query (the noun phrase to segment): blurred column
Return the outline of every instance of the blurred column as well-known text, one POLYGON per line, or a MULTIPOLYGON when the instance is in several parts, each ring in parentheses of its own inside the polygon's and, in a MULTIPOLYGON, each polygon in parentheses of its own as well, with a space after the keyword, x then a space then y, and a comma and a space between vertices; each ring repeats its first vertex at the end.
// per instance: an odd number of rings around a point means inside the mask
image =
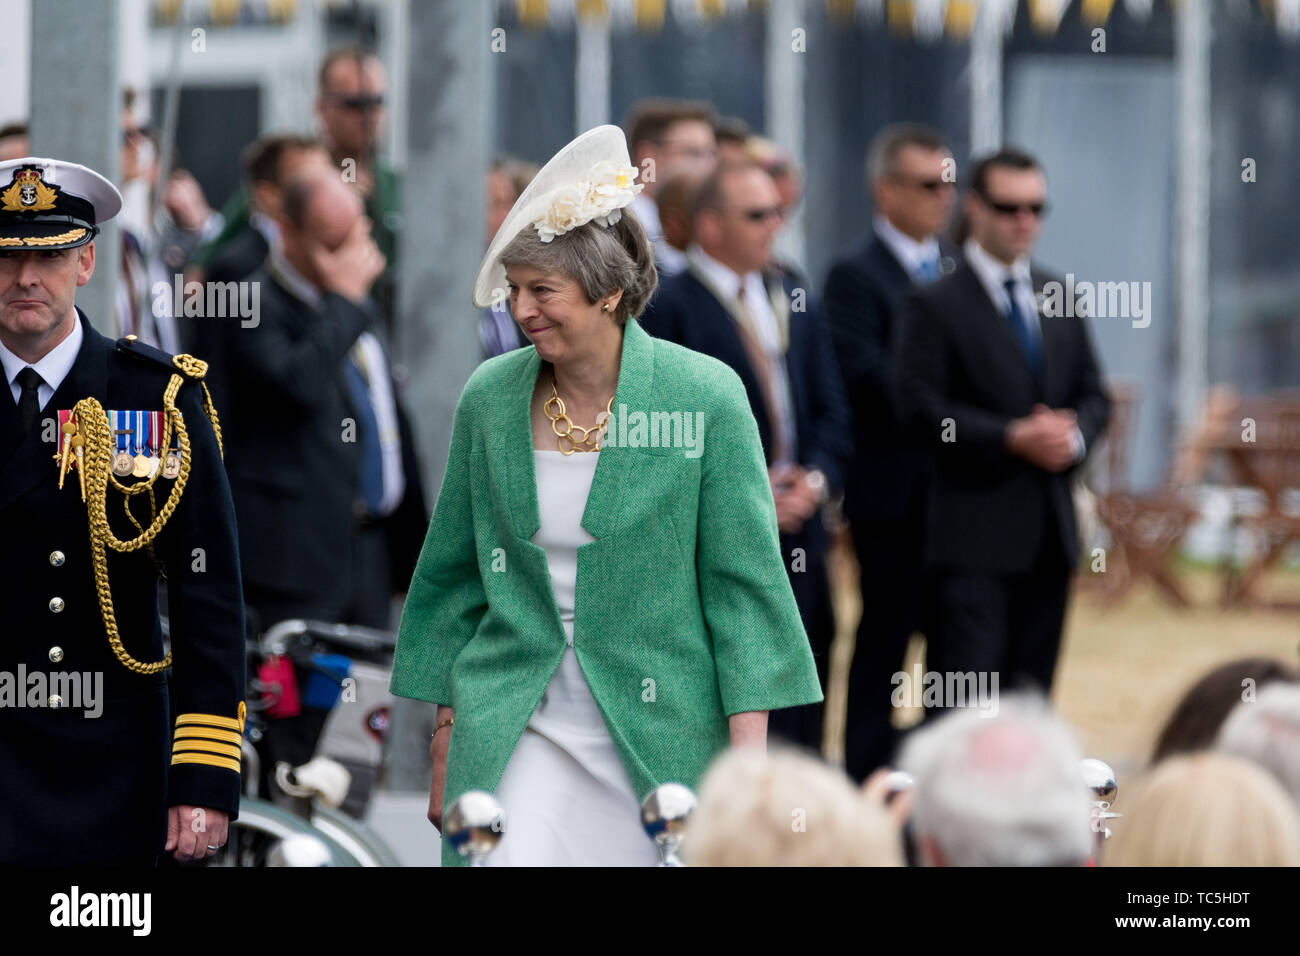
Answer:
POLYGON ((451 432, 452 415, 460 390, 479 361, 478 313, 469 301, 484 246, 485 197, 484 178, 488 164, 491 105, 489 65, 492 4, 418 3, 410 5, 409 25, 408 158, 402 185, 404 222, 399 267, 398 351, 408 376, 405 397, 412 412, 430 503, 440 485, 451 432))
POLYGON ((575 102, 576 134, 610 122, 610 25, 608 10, 602 10, 588 14, 579 14, 576 26, 577 49, 575 75, 575 102))
POLYGON ((0 125, 16 122, 27 122, 30 115, 29 90, 31 55, 31 0, 6 0, 3 4, 4 29, 0 31, 0 64, 4 64, 6 85, 4 101, 0 105, 0 125))
POLYGON ((1201 411, 1207 380, 1207 345, 1209 298, 1209 231, 1210 87, 1210 30, 1211 4, 1183 3, 1176 7, 1175 62, 1178 79, 1177 166, 1177 242, 1176 273, 1178 277, 1177 378, 1177 415, 1180 426, 1192 426, 1201 411))
MULTIPOLYGON (((30 134, 32 155, 84 164, 116 184, 119 179, 121 89, 119 59, 120 7, 115 3, 85 3, 78 0, 33 0, 31 7, 31 107, 30 134)), ((105 223, 95 241, 96 270, 89 284, 77 290, 76 301, 99 332, 116 337, 118 328, 114 302, 120 266, 120 240, 114 222, 105 223)))
MULTIPOLYGON (((805 150, 805 57, 814 53, 795 51, 793 43, 795 29, 802 30, 806 44, 809 24, 805 14, 804 0, 771 0, 768 6, 765 54, 765 131, 767 136, 787 150, 803 175, 807 176, 805 150)), ((776 237, 775 245, 778 255, 800 266, 805 267, 805 226, 803 208, 801 204, 787 225, 776 237)))
MULTIPOLYGON (((471 290, 484 249, 485 187, 493 104, 490 52, 493 5, 488 3, 418 3, 409 5, 408 36, 407 162, 402 182, 402 232, 398 266, 399 292, 395 375, 405 382, 403 396, 411 417, 428 503, 432 508, 445 468, 455 405, 465 382, 479 362, 478 311, 471 304, 471 290)), ((387 783, 391 790, 427 790, 431 773, 428 750, 433 727, 433 706, 399 699, 394 704, 386 758, 387 783)))
MULTIPOLYGON (((1004 0, 984 2, 979 5, 970 43, 970 154, 975 156, 995 150, 1002 144, 1002 96, 1003 42, 1006 10, 1004 0)), ((1010 13, 1014 19, 1014 2, 1010 13)))

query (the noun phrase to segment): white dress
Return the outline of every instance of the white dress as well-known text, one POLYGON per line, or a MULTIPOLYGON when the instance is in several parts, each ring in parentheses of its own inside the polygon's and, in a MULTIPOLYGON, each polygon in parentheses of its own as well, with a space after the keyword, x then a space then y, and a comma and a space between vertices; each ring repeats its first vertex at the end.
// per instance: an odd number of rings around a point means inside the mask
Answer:
POLYGON ((485 859, 489 866, 606 866, 655 865, 659 859, 657 849, 641 828, 638 798, 573 650, 577 548, 595 539, 580 525, 600 453, 581 452, 566 456, 558 451, 534 450, 540 527, 532 541, 546 551, 553 591, 568 642, 563 658, 507 765, 495 794, 505 813, 505 833, 498 847, 485 859))

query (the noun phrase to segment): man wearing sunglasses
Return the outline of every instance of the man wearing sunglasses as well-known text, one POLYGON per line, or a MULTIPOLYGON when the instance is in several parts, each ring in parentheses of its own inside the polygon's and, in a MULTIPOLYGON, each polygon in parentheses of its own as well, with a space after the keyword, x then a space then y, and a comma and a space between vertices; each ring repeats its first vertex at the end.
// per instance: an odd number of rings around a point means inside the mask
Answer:
POLYGON ((935 464, 926 546, 936 575, 937 614, 928 669, 944 673, 997 673, 1002 688, 1031 687, 1050 692, 1058 654, 1070 579, 1079 548, 1069 480, 1105 427, 1110 408, 1088 330, 1076 313, 1060 318, 1042 316, 1036 294, 1052 277, 1029 262, 1047 205, 1045 176, 1035 159, 1021 151, 1006 148, 974 164, 964 205, 971 231, 963 250, 967 261, 951 275, 915 292, 903 308, 900 401, 905 421, 934 450, 935 464))
MULTIPOLYGON (((773 237, 783 224, 781 196, 769 173, 751 161, 720 166, 704 180, 695 194, 692 243, 686 252, 687 270, 664 280, 641 321, 645 331, 714 357, 732 367, 745 383, 769 469, 780 541, 790 581, 825 689, 834 623, 826 561, 829 539, 820 511, 840 482, 850 450, 849 415, 827 332, 809 294, 791 276, 770 270, 773 237)), ((771 712, 770 732, 820 752, 822 736, 822 705, 818 703, 771 712)))
POLYGON ((961 251, 938 235, 948 224, 956 199, 954 160, 940 132, 920 124, 900 123, 886 127, 874 139, 867 155, 867 176, 875 213, 871 230, 828 274, 823 302, 854 418, 854 452, 845 482, 845 509, 859 563, 862 612, 849 678, 845 736, 845 768, 858 782, 891 759, 898 734, 891 725, 893 676, 902 669, 909 638, 922 627, 924 568, 925 495, 930 465, 930 452, 900 427, 894 395, 895 372, 892 351, 898 342, 900 306, 907 293, 954 270, 961 251))
MULTIPOLYGON (((363 199, 372 230, 371 235, 387 263, 369 293, 390 328, 395 304, 395 268, 400 227, 400 180, 397 172, 377 154, 382 133, 387 82, 383 65, 374 52, 355 47, 341 47, 330 51, 322 62, 318 76, 318 92, 315 108, 321 141, 344 181, 354 184, 363 199)), ((206 272, 225 246, 250 226, 250 196, 246 184, 230 199, 222 210, 227 225, 220 235, 194 257, 193 264, 206 272)))

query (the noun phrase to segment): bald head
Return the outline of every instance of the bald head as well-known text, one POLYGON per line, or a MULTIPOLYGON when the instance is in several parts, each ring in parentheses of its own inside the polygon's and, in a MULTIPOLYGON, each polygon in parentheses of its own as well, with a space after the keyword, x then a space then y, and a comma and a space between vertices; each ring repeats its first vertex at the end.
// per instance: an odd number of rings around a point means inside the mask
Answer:
POLYGON ((364 203, 356 187, 343 181, 338 171, 332 167, 314 164, 305 167, 290 180, 284 191, 282 214, 279 219, 283 255, 298 271, 319 286, 324 284, 316 273, 309 250, 314 245, 318 245, 329 251, 335 251, 343 244, 364 214, 364 203))

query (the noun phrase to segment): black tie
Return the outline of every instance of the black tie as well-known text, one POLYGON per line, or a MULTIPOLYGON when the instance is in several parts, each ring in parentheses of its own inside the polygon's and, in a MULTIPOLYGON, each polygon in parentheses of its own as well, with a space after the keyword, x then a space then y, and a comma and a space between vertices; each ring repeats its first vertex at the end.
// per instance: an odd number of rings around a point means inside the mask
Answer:
POLYGON ((38 387, 45 382, 40 375, 29 366, 20 370, 15 379, 21 387, 19 406, 21 421, 24 432, 29 432, 39 416, 40 408, 38 393, 38 387))

